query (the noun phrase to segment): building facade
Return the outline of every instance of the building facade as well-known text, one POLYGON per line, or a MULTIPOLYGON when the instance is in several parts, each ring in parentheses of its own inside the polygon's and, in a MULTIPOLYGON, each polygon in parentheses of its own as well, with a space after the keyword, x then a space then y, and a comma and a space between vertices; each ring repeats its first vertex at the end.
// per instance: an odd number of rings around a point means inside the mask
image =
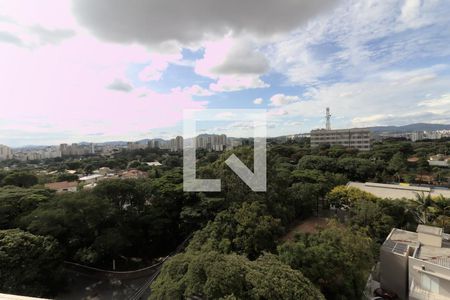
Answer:
POLYGON ((61 144, 60 147, 61 156, 81 156, 86 155, 95 154, 95 148, 94 144, 90 143, 91 144, 80 144, 74 143, 70 145, 66 144, 61 144))
POLYGON ((199 149, 205 149, 209 151, 223 151, 226 149, 227 145, 227 136, 223 134, 219 135, 211 134, 203 134, 196 137, 196 148, 199 149))
POLYGON ((339 145, 343 146, 347 148, 352 148, 357 149, 361 151, 369 151, 371 148, 372 138, 370 130, 366 129, 361 129, 356 128, 352 129, 342 129, 332 130, 320 129, 311 131, 311 147, 318 147, 322 145, 331 145, 329 146, 339 145))
POLYGON ((424 225, 419 225, 416 232, 413 232, 394 228, 389 235, 383 244, 380 251, 380 266, 379 270, 380 288, 384 291, 394 294, 400 299, 422 300, 429 299, 439 300, 450 299, 450 235, 443 233, 442 228, 424 225))
POLYGON ((12 159, 12 151, 9 147, 4 145, 0 145, 0 160, 5 160, 12 159))

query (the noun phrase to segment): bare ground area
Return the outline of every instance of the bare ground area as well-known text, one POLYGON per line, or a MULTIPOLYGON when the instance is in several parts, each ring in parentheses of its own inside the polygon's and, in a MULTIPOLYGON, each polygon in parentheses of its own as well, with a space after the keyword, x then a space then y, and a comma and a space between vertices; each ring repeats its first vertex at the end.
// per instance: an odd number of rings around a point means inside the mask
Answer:
POLYGON ((287 234, 281 238, 281 241, 285 241, 292 240, 294 237, 296 233, 316 233, 319 227, 324 227, 326 226, 329 219, 328 218, 318 217, 312 217, 305 220, 303 220, 299 222, 291 228, 287 234))

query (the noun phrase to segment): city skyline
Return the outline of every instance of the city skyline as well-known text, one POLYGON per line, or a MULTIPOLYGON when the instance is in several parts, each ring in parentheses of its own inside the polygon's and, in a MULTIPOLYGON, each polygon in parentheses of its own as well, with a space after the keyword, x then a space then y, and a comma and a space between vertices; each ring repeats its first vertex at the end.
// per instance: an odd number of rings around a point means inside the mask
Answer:
MULTIPOLYGON (((120 1, 31 1, 0 2, 0 63, 2 67, 0 97, 0 143, 15 147, 34 144, 47 145, 81 141, 99 142, 176 136, 182 133, 182 110, 187 109, 266 109, 268 113, 268 136, 277 136, 294 134, 325 126, 323 117, 325 107, 331 107, 334 128, 363 127, 378 125, 400 125, 418 122, 450 124, 450 66, 448 62, 450 55, 449 8, 444 1, 355 1, 275 2, 248 1, 245 5, 238 1, 212 7, 202 0, 181 4, 171 1, 155 10, 155 1, 136 1, 124 4, 120 1), (176 19, 171 13, 175 6, 179 15, 176 19)), ((246 124, 230 124, 220 121, 207 129, 214 133, 225 133, 230 136, 249 135, 246 124), (224 128, 229 131, 213 131, 224 128)))

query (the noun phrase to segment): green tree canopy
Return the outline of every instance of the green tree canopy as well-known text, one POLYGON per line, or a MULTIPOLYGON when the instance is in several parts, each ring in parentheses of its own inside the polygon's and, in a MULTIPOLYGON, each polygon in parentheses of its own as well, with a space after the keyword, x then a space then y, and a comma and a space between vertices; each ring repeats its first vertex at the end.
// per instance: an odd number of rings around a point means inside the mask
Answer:
POLYGON ((152 294, 150 299, 178 299, 198 297, 204 299, 286 299, 299 300, 306 299, 317 300, 324 299, 323 295, 299 272, 280 262, 274 255, 265 255, 254 261, 250 261, 245 257, 234 254, 226 255, 215 252, 189 252, 172 257, 163 267, 161 274, 152 286, 152 294))
POLYGON ((38 182, 38 178, 34 175, 30 173, 24 172, 16 172, 9 174, 3 178, 2 183, 3 186, 11 185, 21 187, 30 187, 37 184, 38 182))
POLYGON ((280 246, 278 250, 281 261, 288 264, 293 268, 299 270, 308 278, 319 287, 327 299, 361 299, 362 294, 367 278, 368 274, 374 263, 373 246, 372 240, 365 234, 351 229, 335 223, 330 223, 325 229, 313 234, 303 234, 297 235, 294 241, 290 241, 280 246))
POLYGON ((8 230, 0 230, 0 291, 6 293, 14 293, 33 296, 48 296, 58 289, 61 277, 62 258, 62 254, 57 242, 53 238, 35 235, 18 229, 10 229, 8 230))

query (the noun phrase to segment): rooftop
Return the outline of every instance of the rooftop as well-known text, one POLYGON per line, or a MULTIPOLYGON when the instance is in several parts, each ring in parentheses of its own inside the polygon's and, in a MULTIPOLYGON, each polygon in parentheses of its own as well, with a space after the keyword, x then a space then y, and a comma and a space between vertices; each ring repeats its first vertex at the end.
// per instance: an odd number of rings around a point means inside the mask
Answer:
POLYGON ((443 196, 450 199, 450 190, 441 188, 437 189, 428 187, 417 186, 407 185, 387 184, 373 183, 368 182, 364 183, 358 182, 349 182, 346 186, 357 188, 372 194, 380 198, 401 199, 401 198, 412 199, 416 199, 417 194, 423 193, 426 195, 430 194, 432 197, 443 196))
POLYGON ((103 175, 98 174, 95 174, 86 176, 80 178, 79 180, 82 181, 90 180, 98 178, 103 177, 103 175))
POLYGON ((62 181, 64 182, 59 182, 49 183, 45 184, 45 187, 49 189, 55 190, 59 190, 71 188, 79 186, 77 182, 72 182, 62 181))
POLYGON ((328 132, 332 133, 351 132, 367 132, 367 133, 371 132, 370 129, 364 128, 359 128, 341 129, 325 129, 321 128, 323 129, 317 129, 311 130, 311 133, 324 133, 328 132))
POLYGON ((397 254, 403 255, 407 255, 408 251, 408 248, 412 248, 416 250, 414 254, 415 258, 435 264, 445 267, 450 269, 450 235, 443 233, 441 228, 437 227, 423 225, 419 225, 417 230, 417 232, 413 232, 395 228, 391 232, 391 233, 383 244, 382 247, 397 254), (418 232, 427 234, 442 236, 442 247, 430 246, 419 242, 419 238, 418 232))

